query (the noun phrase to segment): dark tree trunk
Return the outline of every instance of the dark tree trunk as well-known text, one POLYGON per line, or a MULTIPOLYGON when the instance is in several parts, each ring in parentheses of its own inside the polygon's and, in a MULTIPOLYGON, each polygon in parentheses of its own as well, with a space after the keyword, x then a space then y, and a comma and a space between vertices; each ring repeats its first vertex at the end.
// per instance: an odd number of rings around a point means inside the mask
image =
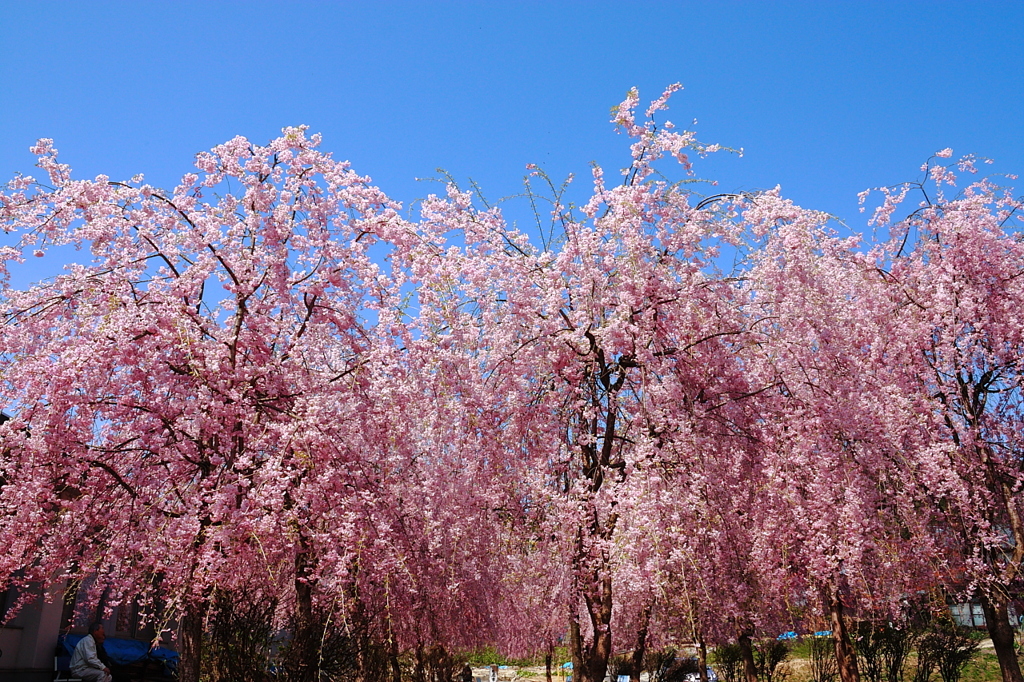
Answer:
POLYGON ((856 652, 850 639, 844 615, 844 607, 838 593, 832 592, 826 596, 826 609, 829 615, 835 649, 838 672, 841 682, 860 682, 856 652))
POLYGON ((349 633, 356 646, 356 658, 358 669, 358 678, 363 682, 382 682, 385 677, 383 667, 378 664, 378 659, 371 650, 371 644, 365 612, 365 607, 361 599, 350 593, 348 613, 349 623, 349 633))
POLYGON ((202 659, 203 628, 206 608, 206 603, 189 603, 179 623, 178 634, 178 644, 180 659, 178 670, 178 682, 199 682, 202 659))
POLYGON ((637 634, 636 644, 632 654, 631 663, 631 667, 630 682, 639 682, 641 673, 643 670, 643 662, 646 652, 646 647, 650 621, 652 610, 652 605, 648 604, 643 611, 641 615, 641 622, 637 634))
POLYGON ((320 658, 319 641, 315 628, 313 609, 313 589, 309 579, 310 569, 307 552, 300 552, 295 558, 295 584, 296 596, 295 629, 293 633, 293 646, 295 650, 289 657, 293 672, 301 682, 311 682, 317 678, 320 658))
POLYGON ((745 631, 738 636, 737 641, 739 646, 744 667, 744 675, 747 682, 758 682, 757 670, 753 654, 751 635, 750 631, 745 631))
POLYGON ((349 634, 356 647, 357 679, 361 682, 386 682, 389 672, 388 653, 379 642, 375 642, 371 634, 370 622, 366 614, 366 607, 359 593, 357 580, 359 572, 359 563, 353 563, 350 568, 351 579, 345 588, 349 634))
POLYGON ((707 671, 707 648, 703 637, 696 637, 699 671, 698 670, 700 682, 709 682, 707 671))
POLYGON ((397 642, 392 635, 390 642, 389 660, 392 674, 392 682, 402 682, 402 675, 401 666, 399 658, 399 651, 397 642))
POLYGON ((553 655, 552 646, 549 645, 548 651, 545 656, 545 676, 546 682, 552 682, 552 671, 553 655))
POLYGON ((596 593, 583 593, 593 633, 593 640, 586 644, 581 637, 578 617, 574 611, 570 617, 570 645, 573 662, 573 682, 603 682, 607 672, 608 662, 612 652, 612 634, 610 625, 612 606, 612 588, 610 578, 600 578, 596 580, 600 590, 596 593))
POLYGON ((426 678, 424 660, 424 647, 422 643, 416 645, 415 656, 415 661, 413 673, 413 682, 426 682, 426 678))
POLYGON ((600 593, 592 597, 587 595, 587 604, 590 615, 593 632, 593 643, 587 648, 584 666, 587 675, 580 677, 579 682, 603 682, 607 672, 608 662, 612 652, 612 636, 611 625, 612 603, 612 586, 610 577, 602 577, 600 581, 600 593))
POLYGON ((993 595, 982 594, 981 599, 987 627, 1000 666, 1003 682, 1024 682, 1014 646, 1014 633, 1008 619, 1008 606, 1007 599, 998 593, 993 595))
POLYGON ((583 668, 583 653, 582 649, 583 645, 578 616, 575 610, 570 614, 570 650, 572 666, 572 677, 574 682, 578 682, 583 668))
POLYGON ((582 478, 587 481, 587 498, 589 521, 578 528, 572 566, 577 577, 573 589, 584 599, 593 637, 588 645, 578 644, 574 649, 574 682, 604 682, 613 645, 611 624, 613 587, 609 569, 609 557, 591 547, 592 541, 607 542, 613 539, 618 518, 617 512, 601 513, 595 500, 606 484, 619 485, 624 481, 626 468, 616 448, 622 444, 617 435, 617 394, 627 379, 622 367, 612 367, 594 336, 588 332, 592 346, 590 359, 591 369, 598 371, 588 390, 590 403, 600 416, 576 414, 577 425, 592 436, 592 440, 578 442, 582 478))
POLYGON ((594 644, 592 648, 587 667, 588 675, 584 682, 603 682, 607 673, 608 663, 612 650, 611 628, 606 625, 602 631, 596 634, 594 644))

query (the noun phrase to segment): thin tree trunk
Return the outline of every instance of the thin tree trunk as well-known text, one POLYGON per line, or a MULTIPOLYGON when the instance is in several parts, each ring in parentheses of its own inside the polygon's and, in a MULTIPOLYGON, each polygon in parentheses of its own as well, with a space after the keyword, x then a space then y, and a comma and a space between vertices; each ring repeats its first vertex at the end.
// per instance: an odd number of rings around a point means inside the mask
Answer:
POLYGON ((392 634, 390 641, 389 661, 391 666, 392 678, 392 682, 402 682, 402 675, 398 646, 397 642, 392 634))
POLYGON ((178 644, 180 659, 178 670, 178 682, 199 682, 202 658, 203 625, 206 608, 206 603, 189 603, 179 623, 178 634, 178 644))
POLYGON ((695 637, 697 645, 698 661, 699 669, 698 673, 700 682, 709 682, 707 671, 707 646, 702 636, 695 637))
POLYGON ((1014 634, 1008 619, 1008 608, 1007 599, 1002 594, 987 595, 983 593, 981 599, 987 627, 1000 666, 1003 682, 1024 682, 1014 646, 1014 634))
POLYGON ((310 569, 307 551, 296 554, 295 563, 296 617, 293 645, 297 645, 297 655, 290 656, 291 662, 300 680, 304 682, 311 682, 317 677, 320 655, 319 639, 314 628, 312 586, 309 580, 310 569))
POLYGON ((570 651, 572 666, 572 676, 573 682, 579 682, 583 669, 583 646, 578 615, 574 609, 570 615, 570 651))
POLYGON ((361 600, 356 596, 351 596, 349 603, 349 635, 356 644, 356 648, 358 671, 357 678, 363 682, 382 682, 386 675, 385 668, 379 664, 378 659, 371 650, 371 645, 365 613, 365 608, 361 600))
POLYGON ((415 650, 415 661, 413 673, 413 682, 426 682, 424 659, 423 643, 418 643, 415 650))
POLYGON ((652 604, 648 603, 641 615, 641 622, 637 635, 636 644, 632 654, 631 663, 630 682, 639 682, 641 674, 643 670, 643 662, 646 652, 646 647, 650 621, 652 610, 652 604))
POLYGON ((349 636, 355 644, 357 670, 356 677, 359 682, 383 682, 386 676, 386 664, 382 664, 381 659, 383 653, 371 652, 371 644, 368 625, 363 602, 359 594, 357 584, 359 569, 359 562, 353 562, 350 567, 350 581, 345 585, 344 590, 347 605, 346 610, 346 626, 349 636))
POLYGON ((545 672, 546 682, 552 682, 552 674, 553 652, 553 645, 549 645, 548 651, 545 655, 545 672))
POLYGON ((751 635, 750 631, 745 631, 738 636, 737 641, 740 648, 741 656, 744 666, 744 673, 747 682, 758 682, 757 670, 753 654, 751 635))
POLYGON ((856 653, 849 636, 844 616, 844 608, 841 600, 837 592, 830 592, 826 598, 826 609, 829 615, 835 648, 838 672, 841 682, 860 682, 860 678, 856 653))

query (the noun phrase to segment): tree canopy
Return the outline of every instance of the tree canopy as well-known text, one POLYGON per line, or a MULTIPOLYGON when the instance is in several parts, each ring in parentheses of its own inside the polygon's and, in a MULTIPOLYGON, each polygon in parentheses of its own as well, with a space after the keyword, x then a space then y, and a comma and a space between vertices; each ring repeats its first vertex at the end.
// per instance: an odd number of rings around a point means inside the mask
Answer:
POLYGON ((1019 200, 988 178, 957 187, 977 163, 942 150, 924 165, 922 181, 882 189, 871 240, 836 227, 828 215, 798 207, 774 191, 704 196, 691 176, 693 158, 720 151, 661 119, 674 85, 639 115, 635 89, 613 112, 612 121, 630 140, 628 164, 614 183, 595 165, 592 194, 577 205, 538 168, 530 168, 527 196, 537 208, 537 228, 519 229, 477 195, 451 184, 410 214, 296 127, 263 147, 240 137, 196 156, 195 169, 170 191, 131 181, 74 179, 48 139, 33 147, 45 178, 17 177, 0 193, 0 222, 13 239, 0 253, 5 264, 74 244, 84 256, 55 278, 16 290, 5 275, 0 303, 0 400, 9 420, 0 425, 0 586, 68 581, 109 604, 137 598, 162 626, 176 622, 188 679, 195 679, 204 624, 225 600, 263 597, 300 641, 317 622, 332 618, 393 660, 400 651, 498 644, 512 652, 546 651, 564 637, 580 680, 603 681, 611 654, 679 640, 742 644, 751 671, 750 638, 796 628, 832 629, 844 682, 859 674, 846 630, 849 617, 899 613, 909 598, 933 590, 981 596, 1006 682, 1021 680, 1007 623, 1007 607, 1020 590, 1024 545, 1020 435, 1024 292, 1019 200))

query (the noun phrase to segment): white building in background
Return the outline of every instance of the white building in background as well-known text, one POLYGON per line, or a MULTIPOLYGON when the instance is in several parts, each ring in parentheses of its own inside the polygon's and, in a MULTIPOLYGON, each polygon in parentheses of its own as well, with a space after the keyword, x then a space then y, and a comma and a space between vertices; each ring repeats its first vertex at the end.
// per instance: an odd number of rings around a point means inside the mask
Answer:
POLYGON ((62 601, 63 590, 56 590, 27 604, 10 622, 4 622, 7 611, 19 597, 20 592, 12 588, 0 594, 0 647, 0 678, 6 682, 41 682, 53 680, 54 659, 64 608, 62 601))
MULTIPOLYGON (((103 623, 108 637, 143 642, 148 646, 156 634, 152 626, 140 627, 138 608, 135 604, 122 605, 113 609, 109 617, 103 618, 97 613, 76 613, 76 602, 72 599, 65 603, 65 588, 63 584, 50 587, 45 591, 38 589, 28 592, 29 602, 8 622, 5 617, 9 610, 26 591, 12 588, 0 594, 0 678, 4 682, 51 682, 54 678, 54 661, 61 634, 86 635, 89 622, 98 620, 103 623)), ((102 604, 95 610, 101 613, 104 609, 102 604)))

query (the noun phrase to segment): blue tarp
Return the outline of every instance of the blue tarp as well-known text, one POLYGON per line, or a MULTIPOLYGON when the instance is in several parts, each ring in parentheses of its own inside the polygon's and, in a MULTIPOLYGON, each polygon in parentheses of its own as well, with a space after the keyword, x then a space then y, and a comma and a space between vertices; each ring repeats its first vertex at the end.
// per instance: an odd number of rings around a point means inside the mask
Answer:
POLYGON ((149 657, 163 663, 168 670, 174 672, 177 668, 178 662, 180 658, 178 652, 162 647, 155 647, 149 651, 149 657))
MULTIPOLYGON (((129 665, 149 660, 163 665, 172 671, 176 669, 179 657, 177 652, 161 647, 150 648, 147 642, 117 638, 107 637, 103 645, 108 657, 117 665, 129 665)), ((83 635, 68 634, 61 637, 58 643, 71 655, 83 635)))

